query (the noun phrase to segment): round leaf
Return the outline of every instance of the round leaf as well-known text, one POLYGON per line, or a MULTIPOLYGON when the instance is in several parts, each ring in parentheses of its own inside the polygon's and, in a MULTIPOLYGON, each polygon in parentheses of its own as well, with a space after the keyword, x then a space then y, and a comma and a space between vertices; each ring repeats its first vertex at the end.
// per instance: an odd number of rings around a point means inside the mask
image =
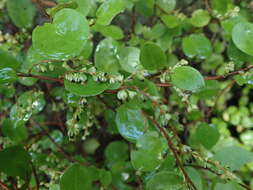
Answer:
POLYGON ((146 124, 147 125, 145 117, 142 114, 141 110, 135 108, 131 108, 128 104, 124 104, 117 109, 116 120, 117 127, 119 131, 120 134, 128 140, 131 141, 136 141, 139 137, 143 135, 146 128, 147 128, 146 124))
POLYGON ((253 56, 253 24, 248 22, 243 22, 235 25, 232 31, 232 37, 233 41, 237 48, 238 48, 245 53, 253 56))
POLYGON ((172 190, 177 190, 182 188, 183 180, 183 178, 176 173, 165 171, 161 171, 153 176, 147 183, 146 188, 148 190, 169 190, 174 189, 172 190))
POLYGON ((213 125, 208 125, 207 123, 203 123, 199 125, 196 131, 196 137, 197 139, 205 148, 210 149, 218 142, 220 135, 218 129, 213 125))
POLYGON ((100 42, 96 48, 95 57, 95 64, 98 70, 101 71, 110 73, 114 73, 118 72, 119 68, 120 68, 119 63, 118 56, 117 58, 118 50, 118 46, 119 46, 117 42, 111 38, 106 38, 100 42))
POLYGON ((108 83, 103 83, 94 81, 91 77, 86 84, 80 84, 68 81, 69 80, 65 80, 64 83, 65 89, 74 94, 80 96, 95 96, 102 93, 104 90, 109 89, 107 88, 111 85, 108 83))
POLYGON ((211 55, 212 51, 212 47, 210 42, 209 39, 204 36, 200 34, 193 34, 189 36, 184 38, 183 39, 182 47, 184 52, 187 56, 191 58, 196 57, 200 59, 205 59, 211 55))
POLYGON ((89 34, 89 27, 88 23, 85 18, 82 14, 72 9, 63 9, 55 14, 54 20, 52 24, 47 23, 42 26, 37 27, 33 32, 32 37, 33 43, 33 47, 39 55, 45 59, 64 60, 70 59, 80 54, 84 47, 89 34))
POLYGON ((97 19, 97 23, 101 25, 109 25, 114 17, 125 9, 129 2, 130 1, 124 0, 106 0, 98 9, 96 13, 97 19))
POLYGON ((195 11, 194 11, 192 15, 192 18, 190 20, 191 24, 197 27, 202 27, 206 26, 209 22, 210 21, 210 17, 208 11, 200 9, 199 9, 195 11))
POLYGON ((192 67, 188 66, 182 66, 174 69, 172 74, 171 75, 171 79, 173 84, 177 87, 183 90, 193 91, 194 92, 198 91, 205 86, 205 84, 203 76, 197 70, 192 67))
POLYGON ((140 55, 140 50, 138 48, 132 47, 123 47, 125 48, 121 48, 119 52, 119 62, 122 68, 126 71, 130 73, 132 73, 138 71, 140 68, 141 67, 139 59, 140 55))
POLYGON ((166 65, 167 62, 165 53, 163 51, 159 46, 151 42, 146 42, 141 49, 140 59, 141 63, 145 69, 150 70, 154 70, 163 69, 166 65))

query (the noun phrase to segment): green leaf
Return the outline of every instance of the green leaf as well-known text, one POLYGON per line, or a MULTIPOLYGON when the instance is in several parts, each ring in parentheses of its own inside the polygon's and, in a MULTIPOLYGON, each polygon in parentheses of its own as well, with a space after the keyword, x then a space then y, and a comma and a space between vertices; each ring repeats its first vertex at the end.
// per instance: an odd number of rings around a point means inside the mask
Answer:
POLYGON ((182 66, 174 69, 171 74, 171 80, 174 85, 179 88, 183 90, 193 91, 194 92, 198 91, 205 86, 205 82, 203 76, 197 70, 192 67, 188 66, 182 66))
POLYGON ((178 26, 179 26, 180 22, 179 18, 178 17, 173 15, 169 15, 163 14, 161 17, 161 19, 165 25, 169 28, 174 28, 178 26))
POLYGON ((196 132, 196 138, 206 149, 210 149, 218 142, 220 135, 218 129, 217 130, 216 126, 207 124, 208 123, 203 123, 199 125, 198 126, 196 132))
POLYGON ((240 185, 235 182, 229 182, 224 184, 222 183, 217 183, 214 188, 214 190, 244 190, 244 188, 240 186, 240 185))
POLYGON ((120 40, 120 39, 124 38, 124 34, 121 28, 115 25, 111 25, 105 26, 97 24, 96 24, 92 27, 92 31, 93 30, 97 32, 100 32, 102 35, 106 37, 110 37, 116 40, 120 40))
POLYGON ((140 58, 140 50, 138 48, 134 47, 124 47, 119 50, 119 62, 121 66, 123 69, 124 70, 130 73, 132 73, 136 72, 141 69, 140 58))
POLYGON ((96 22, 101 25, 109 25, 114 17, 121 12, 126 8, 129 2, 130 1, 124 0, 106 0, 98 9, 96 13, 97 19, 97 21, 96 22))
POLYGON ((169 12, 170 12, 175 9, 176 5, 176 0, 156 0, 156 4, 161 8, 168 13, 169 12))
POLYGON ((0 49, 0 69, 7 68, 11 68, 15 70, 17 70, 17 69, 20 65, 20 64, 15 57, 14 57, 8 52, 0 49))
POLYGON ((84 16, 80 13, 72 9, 63 9, 57 12, 55 16, 52 24, 47 23, 42 26, 38 26, 33 32, 32 36, 33 44, 33 48, 36 49, 37 54, 44 59, 65 60, 72 58, 79 55, 83 49, 87 40, 89 33, 89 26, 87 21, 84 16))
POLYGON ((103 169, 101 169, 99 173, 99 176, 101 184, 106 187, 111 184, 112 180, 112 175, 110 171, 107 171, 103 169))
POLYGON ((163 69, 167 64, 166 56, 162 49, 157 45, 151 42, 146 42, 141 49, 140 58, 141 63, 145 69, 152 70, 154 70, 163 69))
POLYGON ((65 89, 74 94, 80 96, 95 96, 99 94, 100 94, 107 89, 111 85, 108 83, 103 83, 94 81, 92 78, 89 78, 87 82, 84 84, 82 84, 71 82, 67 80, 64 81, 64 83, 65 89))
POLYGON ((129 150, 128 146, 125 142, 121 141, 114 141, 107 145, 107 146, 105 150, 105 156, 108 162, 111 163, 115 163, 121 161, 126 161, 128 159, 129 155, 129 150))
POLYGON ((120 67, 118 57, 118 51, 119 45, 116 41, 111 38, 106 38, 100 42, 96 48, 95 57, 95 65, 99 71, 111 73, 117 73, 120 67))
POLYGON ((131 162, 133 166, 136 170, 148 172, 148 171, 152 171, 159 167, 161 164, 163 160, 161 156, 155 152, 148 151, 142 150, 138 150, 136 151, 131 151, 131 162))
POLYGON ((52 17, 54 17, 57 12, 65 8, 67 8, 74 9, 78 7, 76 6, 78 6, 76 2, 70 1, 68 2, 60 3, 58 4, 54 7, 50 9, 47 9, 47 14, 51 16, 52 17))
POLYGON ((4 69, 0 69, 0 85, 2 84, 9 83, 13 82, 17 80, 16 72, 11 68, 2 68, 4 69))
POLYGON ((234 7, 233 4, 233 0, 221 0, 223 1, 217 0, 212 0, 212 8, 219 12, 220 14, 224 14, 230 10, 234 7))
POLYGON ((30 178, 31 172, 31 168, 30 164, 31 158, 28 152, 24 150, 22 146, 18 145, 19 146, 13 146, 5 149, 0 152, 0 171, 3 172, 9 176, 13 176, 14 177, 18 176, 25 180, 27 180, 30 178))
POLYGON ((190 20, 191 24, 197 27, 202 27, 206 26, 209 22, 210 21, 210 17, 208 11, 200 9, 194 11, 190 20))
POLYGON ((2 131, 4 135, 9 137, 12 141, 19 143, 27 139, 28 135, 26 128, 23 121, 13 121, 9 119, 5 119, 2 125, 2 131))
POLYGON ((248 163, 253 162, 253 153, 237 146, 231 146, 220 149, 216 152, 214 156, 214 159, 218 160, 223 165, 228 167, 232 170, 238 170, 244 165, 248 163))
POLYGON ((187 167, 186 170, 190 178, 193 182, 197 189, 203 189, 202 177, 198 171, 192 167, 187 167))
POLYGON ((117 127, 119 131, 120 134, 125 138, 130 141, 136 141, 139 137, 143 135, 145 130, 146 130, 147 126, 146 118, 143 115, 140 109, 134 108, 127 104, 124 104, 117 109, 116 120, 117 127))
POLYGON ((89 170, 83 166, 82 166, 79 164, 74 164, 68 168, 63 175, 60 180, 60 189, 63 190, 78 190, 91 189, 91 183, 92 181, 90 177, 89 170))
POLYGON ((30 0, 8 0, 7 3, 7 10, 10 17, 13 22, 17 27, 22 28, 30 28, 32 27, 34 18, 36 14, 36 9, 35 7, 30 0))
POLYGON ((180 176, 175 172, 162 171, 158 173, 157 173, 149 179, 146 186, 146 190, 178 190, 182 188, 184 181, 183 183, 183 178, 180 176))
POLYGON ((193 34, 184 38, 183 37, 182 47, 185 54, 186 55, 191 58, 196 57, 200 59, 205 59, 209 57, 212 53, 212 46, 208 38, 201 34, 193 34))
POLYGON ((136 145, 138 149, 137 151, 132 151, 131 154, 131 162, 134 168, 141 171, 150 171, 154 170, 160 166, 163 160, 162 154, 165 149, 163 145, 162 139, 157 136, 159 135, 155 132, 150 132, 141 136, 138 140, 136 145))
POLYGON ((233 41, 237 48, 238 48, 245 53, 250 55, 253 56, 253 24, 248 22, 242 22, 237 24, 236 24, 233 29, 232 33, 232 37, 233 41))

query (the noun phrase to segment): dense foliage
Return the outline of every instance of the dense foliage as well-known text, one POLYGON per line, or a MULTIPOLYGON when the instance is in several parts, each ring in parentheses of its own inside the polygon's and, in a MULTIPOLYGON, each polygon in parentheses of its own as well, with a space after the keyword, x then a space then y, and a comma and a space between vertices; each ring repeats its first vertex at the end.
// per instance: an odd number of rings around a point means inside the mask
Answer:
POLYGON ((249 0, 57 0, 0 0, 0 189, 7 190, 170 190, 232 190, 253 189, 253 39, 253 3, 249 0))

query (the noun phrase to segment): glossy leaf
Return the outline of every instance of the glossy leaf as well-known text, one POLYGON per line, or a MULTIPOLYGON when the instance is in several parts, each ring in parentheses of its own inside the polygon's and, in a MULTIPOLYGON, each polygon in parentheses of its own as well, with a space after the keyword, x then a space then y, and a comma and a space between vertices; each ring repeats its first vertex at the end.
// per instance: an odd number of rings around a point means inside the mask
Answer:
POLYGON ((128 0, 107 0, 99 7, 96 13, 97 19, 97 23, 101 25, 109 25, 114 17, 121 12, 126 8, 129 2, 128 0))
POLYGON ((220 135, 218 129, 213 125, 209 125, 206 123, 201 123, 197 128, 196 133, 196 137, 197 139, 205 148, 210 149, 218 142, 220 135))
POLYGON ((241 168, 244 165, 248 163, 253 162, 253 153, 237 146, 230 146, 221 149, 215 153, 214 158, 215 159, 221 162, 221 164, 228 167, 232 170, 237 170, 241 168))
POLYGON ((243 22, 235 25, 232 32, 232 37, 233 41, 237 48, 238 48, 245 53, 253 56, 253 24, 248 22, 243 22))
POLYGON ((114 40, 110 38, 108 38, 101 41, 96 48, 95 57, 95 64, 98 70, 101 71, 111 73, 117 73, 120 67, 118 57, 118 49, 119 45, 118 45, 117 41, 114 40))
POLYGON ((196 57, 200 59, 205 59, 209 57, 211 55, 212 51, 212 47, 210 41, 204 36, 200 34, 193 34, 189 36, 184 38, 183 37, 182 47, 185 54, 186 55, 191 58, 196 57))
POLYGON ((183 90, 187 90, 195 92, 200 90, 201 89, 205 86, 205 82, 203 76, 197 70, 192 67, 188 66, 182 66, 174 69, 171 75, 171 80, 174 85, 179 88, 183 90))
POLYGON ((146 42, 141 49, 140 58, 141 63, 144 68, 150 70, 154 70, 161 69, 165 67, 167 62, 166 57, 166 56, 161 48, 157 45, 153 43, 149 42, 146 42))
POLYGON ((33 48, 36 49, 37 54, 45 59, 66 60, 74 57, 80 54, 84 47, 89 34, 89 27, 88 23, 82 14, 72 9, 63 9, 55 14, 54 20, 52 24, 47 23, 42 26, 37 27, 33 32, 32 38, 33 42, 33 48))
POLYGON ((17 78, 16 73, 12 68, 2 68, 4 69, 0 69, 0 84, 10 83, 16 81, 17 78))
POLYGON ((91 189, 91 181, 89 171, 83 166, 78 164, 74 164, 67 169, 63 175, 60 180, 60 189, 63 190, 78 190, 91 189))
POLYGON ((119 133, 125 138, 130 141, 135 141, 143 135, 145 130, 147 129, 147 125, 146 120, 142 113, 140 109, 133 108, 128 105, 129 104, 124 104, 117 109, 116 122, 119 133))
POLYGON ((132 151, 131 154, 131 162, 134 168, 141 171, 150 171, 154 170, 160 166, 163 160, 162 154, 165 149, 165 148, 161 139, 156 132, 150 132, 141 136, 137 141, 136 145, 138 149, 137 151, 132 151))
POLYGON ((18 176, 25 180, 29 180, 31 173, 31 168, 30 164, 31 158, 28 152, 23 149, 24 148, 19 145, 15 146, 9 147, 0 152, 0 171, 3 172, 9 176, 13 176, 14 177, 18 176))
POLYGON ((133 166, 136 170, 148 172, 146 171, 152 171, 158 168, 161 164, 163 159, 162 159, 161 155, 157 154, 156 152, 152 152, 143 150, 139 150, 135 151, 132 151, 131 154, 131 162, 133 166))
POLYGON ((108 83, 103 83, 94 81, 91 77, 85 84, 81 84, 73 82, 66 80, 64 82, 65 89, 74 94, 80 96, 94 96, 100 94, 107 89, 111 85, 108 83))
POLYGON ((132 73, 136 72, 142 67, 140 63, 140 50, 138 48, 132 47, 124 47, 119 50, 119 62, 121 66, 123 69, 124 70, 130 73, 132 73))
POLYGON ((36 9, 35 7, 30 0, 8 0, 7 3, 7 10, 11 19, 16 26, 20 28, 30 28, 32 27, 34 18, 36 14, 36 9))
POLYGON ((162 171, 158 173, 157 173, 153 176, 149 180, 147 183, 146 188, 148 190, 169 190, 171 189, 176 190, 182 188, 183 180, 183 178, 176 173, 174 172, 162 171))

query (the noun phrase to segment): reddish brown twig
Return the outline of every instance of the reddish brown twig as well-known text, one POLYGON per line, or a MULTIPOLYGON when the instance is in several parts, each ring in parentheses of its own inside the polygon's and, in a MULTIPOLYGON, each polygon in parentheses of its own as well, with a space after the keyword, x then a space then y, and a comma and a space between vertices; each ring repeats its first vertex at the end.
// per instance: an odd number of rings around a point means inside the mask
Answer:
POLYGON ((245 68, 240 69, 238 70, 224 75, 214 76, 205 77, 205 80, 221 80, 228 79, 226 78, 236 75, 240 75, 238 74, 244 73, 252 69, 253 67, 253 65, 251 65, 245 68))
POLYGON ((194 184, 190 178, 183 165, 179 156, 176 148, 173 143, 171 138, 167 133, 165 129, 161 126, 160 125, 156 120, 149 116, 146 112, 142 111, 146 118, 148 118, 159 130, 163 136, 164 136, 167 141, 168 145, 174 156, 177 164, 183 175, 187 183, 192 189, 197 190, 196 186, 194 184))
POLYGON ((20 77, 27 77, 36 78, 42 80, 47 80, 61 83, 65 83, 64 82, 63 80, 58 78, 54 78, 43 76, 30 74, 22 73, 17 73, 17 76, 20 77))
POLYGON ((11 190, 8 186, 1 181, 0 182, 0 187, 4 190, 11 190))

